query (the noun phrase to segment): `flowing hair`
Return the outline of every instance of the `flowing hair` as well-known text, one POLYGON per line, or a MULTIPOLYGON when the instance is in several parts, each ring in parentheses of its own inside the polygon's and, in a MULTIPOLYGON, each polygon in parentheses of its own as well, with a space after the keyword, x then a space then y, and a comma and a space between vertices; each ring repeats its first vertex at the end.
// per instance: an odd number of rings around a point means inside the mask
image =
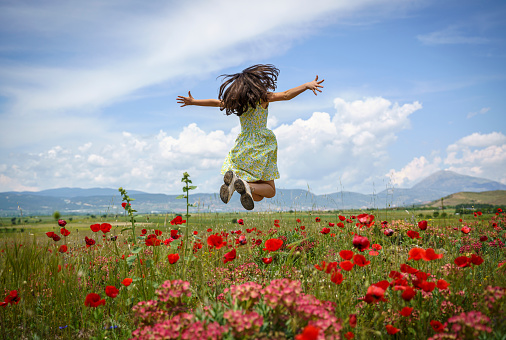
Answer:
POLYGON ((227 115, 235 114, 239 117, 251 107, 256 107, 261 102, 265 102, 269 99, 267 97, 270 90, 275 90, 279 71, 274 65, 268 64, 265 65, 259 64, 247 68, 239 73, 228 75, 222 75, 218 77, 224 77, 224 83, 220 86, 218 99, 223 102, 223 107, 219 110, 226 110, 227 115))

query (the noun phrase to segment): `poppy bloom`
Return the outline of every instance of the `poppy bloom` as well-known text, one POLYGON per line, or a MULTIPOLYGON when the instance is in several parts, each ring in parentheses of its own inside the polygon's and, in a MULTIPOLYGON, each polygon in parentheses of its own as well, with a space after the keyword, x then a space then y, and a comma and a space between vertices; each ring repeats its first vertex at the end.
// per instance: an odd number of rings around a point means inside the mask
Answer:
POLYGON ((449 283, 442 279, 441 279, 437 281, 437 285, 438 289, 443 290, 447 289, 447 288, 449 285, 449 283))
POLYGON ((387 332, 388 334, 393 335, 397 333, 400 329, 397 328, 391 325, 386 325, 387 332))
POLYGON ((181 216, 179 215, 177 216, 170 222, 172 226, 173 225, 180 225, 186 223, 186 220, 183 220, 181 216))
POLYGON ((319 332, 319 328, 316 327, 311 325, 307 325, 301 334, 295 336, 295 340, 317 340, 319 332))
POLYGON ((57 242, 62 239, 61 238, 59 235, 55 234, 54 233, 52 239, 56 242, 57 242))
POLYGON ((226 245, 226 242, 223 242, 223 237, 215 234, 214 235, 210 235, 207 239, 207 244, 211 247, 215 247, 213 248, 219 249, 225 245, 226 245))
POLYGON ((339 252, 340 257, 345 260, 351 260, 353 256, 353 251, 349 250, 343 250, 339 252))
POLYGON ((301 223, 301 220, 297 218, 296 221, 297 223, 301 223))
POLYGON ((425 250, 421 248, 412 248, 409 252, 409 256, 408 261, 412 259, 416 261, 420 260, 425 257, 425 250))
POLYGON ((338 217, 340 221, 345 221, 346 219, 346 217, 341 215, 338 216, 338 217))
POLYGON ((54 232, 46 232, 46 234, 49 238, 53 238, 55 234, 54 232))
POLYGON ((242 219, 238 219, 237 222, 239 225, 244 225, 244 220, 242 219))
POLYGON ((467 227, 462 227, 461 230, 462 233, 467 234, 471 231, 471 229, 467 227))
POLYGON ((270 264, 273 260, 273 258, 271 257, 267 258, 262 258, 263 263, 268 264, 270 264))
POLYGON ((361 223, 367 226, 370 226, 372 223, 375 217, 374 215, 365 214, 361 214, 357 216, 357 218, 359 221, 361 223))
POLYGON ((457 257, 454 261, 454 263, 458 266, 462 268, 467 267, 470 265, 470 259, 465 256, 459 256, 461 257, 457 257))
POLYGON ((234 260, 235 258, 236 260, 236 249, 234 248, 233 250, 225 254, 224 257, 223 263, 226 263, 234 260))
POLYGON ((66 253, 68 249, 67 246, 68 245, 61 245, 59 249, 59 252, 62 253, 66 253))
POLYGON ((344 335, 347 340, 350 340, 354 338, 354 333, 350 331, 344 334, 344 335))
POLYGON ((242 235, 237 239, 237 242, 241 245, 245 245, 247 242, 246 236, 242 235))
POLYGON ((351 261, 346 260, 339 263, 339 265, 343 270, 347 271, 351 271, 354 265, 351 261))
POLYGON ((283 240, 279 239, 270 239, 266 241, 265 242, 265 248, 262 250, 266 250, 270 252, 276 251, 281 248, 281 247, 283 244, 283 240))
POLYGON ((433 248, 429 248, 425 250, 425 256, 422 260, 429 261, 443 258, 444 254, 436 254, 433 248))
POLYGON ((359 266, 362 267, 363 267, 371 263, 371 262, 366 260, 365 256, 359 254, 355 254, 357 255, 354 255, 353 260, 354 264, 359 266))
POLYGON ((61 227, 66 227, 64 226, 68 223, 64 220, 60 219, 58 221, 58 225, 61 227))
POLYGON ((179 230, 171 230, 171 238, 176 239, 177 239, 181 236, 177 233, 179 233, 179 230))
POLYGON ((70 231, 65 228, 61 228, 60 231, 60 233, 64 236, 68 236, 70 233, 70 231))
POLYGON ((483 258, 480 257, 480 256, 473 254, 472 253, 470 260, 470 262, 474 264, 475 265, 479 265, 483 263, 484 262, 483 258))
POLYGON ((158 230, 155 230, 155 235, 158 236, 162 235, 162 231, 158 230))
POLYGON ((125 208, 131 204, 124 202, 122 203, 121 204, 122 208, 127 209, 125 208))
POLYGON ((6 305, 11 304, 17 304, 20 302, 20 298, 17 290, 14 290, 10 291, 6 298, 4 300, 3 306, 5 307, 6 305))
POLYGON ((141 232, 141 236, 145 235, 147 232, 147 230, 146 229, 142 229, 141 232))
POLYGON ((372 249, 377 250, 381 250, 382 248, 382 246, 378 244, 372 244, 372 249))
POLYGON ((410 266, 406 264, 401 264, 400 268, 403 273, 415 274, 419 271, 417 269, 410 266))
POLYGON ((94 225, 90 225, 90 229, 94 232, 97 232, 101 230, 100 224, 92 224, 94 225))
POLYGON ((355 328, 357 324, 357 315, 355 314, 350 314, 349 317, 349 323, 351 328, 355 328))
POLYGON ((315 220, 316 222, 320 222, 322 220, 318 217, 316 217, 315 220))
POLYGON ((416 292, 413 288, 409 287, 407 287, 403 292, 401 295, 401 298, 406 301, 411 301, 409 300, 413 299, 416 294, 416 292))
POLYGON ((383 231, 384 235, 388 236, 392 236, 394 232, 395 231, 389 228, 387 229, 386 229, 383 231))
POLYGON ((330 228, 324 227, 323 229, 322 227, 321 233, 324 234, 328 234, 330 232, 330 228))
POLYGON ((85 238, 86 246, 89 247, 95 244, 95 240, 87 237, 87 235, 85 238))
POLYGON ((105 289, 105 291, 106 295, 112 298, 114 298, 119 294, 119 290, 114 286, 107 286, 105 289))
POLYGON ((110 232, 111 228, 112 228, 111 224, 107 223, 103 223, 100 225, 100 229, 105 235, 105 233, 110 232))
POLYGON ((332 274, 331 277, 331 281, 336 284, 338 285, 342 283, 343 279, 344 279, 343 276, 340 271, 335 270, 332 274))
POLYGON ((407 235, 412 239, 418 238, 416 239, 421 239, 421 238, 418 232, 410 230, 408 232, 407 230, 407 235))
POLYGON ((174 264, 178 261, 180 257, 179 254, 175 253, 177 254, 170 254, 168 255, 168 259, 170 264, 174 264))
POLYGON ((130 278, 125 278, 122 282, 123 285, 127 287, 128 286, 132 283, 133 280, 130 278))
POLYGON ((358 249, 359 251, 363 251, 369 249, 370 243, 367 237, 366 237, 356 234, 353 239, 352 243, 354 247, 358 249))
POLYGON ((430 323, 431 326, 435 332, 439 333, 443 332, 445 328, 443 324, 440 322, 435 320, 431 320, 430 323))
POLYGON ((399 312, 402 316, 406 317, 410 316, 412 312, 413 308, 411 307, 405 307, 399 312))
POLYGON ((105 305, 105 299, 101 299, 100 295, 95 293, 90 293, 86 296, 85 300, 84 305, 88 307, 97 307, 100 305, 105 305))
POLYGON ((368 304, 377 302, 380 300, 384 300, 385 289, 374 284, 370 286, 369 285, 366 295, 363 299, 368 304))
POLYGON ((418 222, 418 226, 420 229, 421 230, 426 230, 428 225, 427 222, 428 221, 423 220, 418 222))

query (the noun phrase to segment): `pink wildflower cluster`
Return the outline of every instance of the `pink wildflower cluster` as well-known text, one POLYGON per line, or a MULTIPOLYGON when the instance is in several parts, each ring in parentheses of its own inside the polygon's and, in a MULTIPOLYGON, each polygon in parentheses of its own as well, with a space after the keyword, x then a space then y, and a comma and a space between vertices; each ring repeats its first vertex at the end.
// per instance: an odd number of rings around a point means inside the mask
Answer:
POLYGON ((232 329, 232 333, 235 338, 245 338, 253 335, 257 333, 260 329, 263 324, 263 317, 255 312, 248 312, 244 313, 240 310, 227 310, 224 314, 224 319, 227 320, 228 324, 232 329))
POLYGON ((471 311, 469 312, 464 312, 458 315, 449 318, 447 323, 451 324, 444 330, 448 330, 448 333, 440 333, 428 339, 430 340, 451 339, 477 339, 482 332, 492 333, 492 329, 487 325, 490 321, 490 318, 478 311, 471 311))
POLYGON ((261 295, 262 286, 256 283, 252 282, 248 282, 241 285, 233 285, 225 289, 224 293, 230 292, 229 293, 232 298, 233 302, 238 304, 246 309, 248 309, 252 306, 257 303, 261 295))
POLYGON ((295 303, 296 297, 302 293, 301 283, 298 281, 293 281, 286 279, 280 279, 276 280, 272 280, 270 285, 265 288, 262 292, 264 296, 265 303, 272 308, 276 308, 280 304, 284 305, 285 307, 289 308, 295 303))

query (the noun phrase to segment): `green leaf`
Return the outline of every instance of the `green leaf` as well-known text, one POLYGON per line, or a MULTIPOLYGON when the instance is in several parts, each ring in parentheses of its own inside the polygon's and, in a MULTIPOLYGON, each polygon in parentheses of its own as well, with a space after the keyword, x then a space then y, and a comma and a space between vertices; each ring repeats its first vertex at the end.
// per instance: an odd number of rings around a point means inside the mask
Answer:
POLYGON ((188 190, 188 188, 187 187, 183 187, 183 192, 187 192, 188 190))
POLYGON ((125 228, 120 231, 121 232, 125 231, 130 230, 133 228, 131 227, 127 227, 129 228, 125 228))
POLYGON ((128 265, 132 266, 135 262, 137 258, 136 254, 135 256, 131 256, 127 257, 127 259, 126 260, 128 265))
POLYGON ((176 199, 180 199, 185 198, 185 195, 180 195, 176 197, 176 199))
POLYGON ((134 255, 135 254, 139 253, 142 249, 143 248, 139 246, 135 246, 131 251, 134 255))
POLYGON ((189 188, 189 190, 193 190, 197 188, 197 186, 189 186, 188 190, 189 188))

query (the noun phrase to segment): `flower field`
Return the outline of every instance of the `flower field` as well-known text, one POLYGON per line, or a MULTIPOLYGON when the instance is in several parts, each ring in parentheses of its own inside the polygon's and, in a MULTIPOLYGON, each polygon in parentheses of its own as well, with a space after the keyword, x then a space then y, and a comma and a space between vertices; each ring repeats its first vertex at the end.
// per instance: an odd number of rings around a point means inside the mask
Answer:
POLYGON ((135 202, 124 195, 125 220, 131 224, 126 228, 116 226, 112 220, 95 221, 84 228, 74 228, 71 222, 61 219, 49 229, 31 235, 20 233, 4 236, 0 240, 0 325, 2 338, 11 339, 267 339, 506 339, 506 215, 500 208, 489 214, 477 213, 432 220, 406 212, 395 215, 386 211, 261 213, 249 212, 231 218, 216 214, 171 215, 168 220, 141 224, 136 221, 135 202))

